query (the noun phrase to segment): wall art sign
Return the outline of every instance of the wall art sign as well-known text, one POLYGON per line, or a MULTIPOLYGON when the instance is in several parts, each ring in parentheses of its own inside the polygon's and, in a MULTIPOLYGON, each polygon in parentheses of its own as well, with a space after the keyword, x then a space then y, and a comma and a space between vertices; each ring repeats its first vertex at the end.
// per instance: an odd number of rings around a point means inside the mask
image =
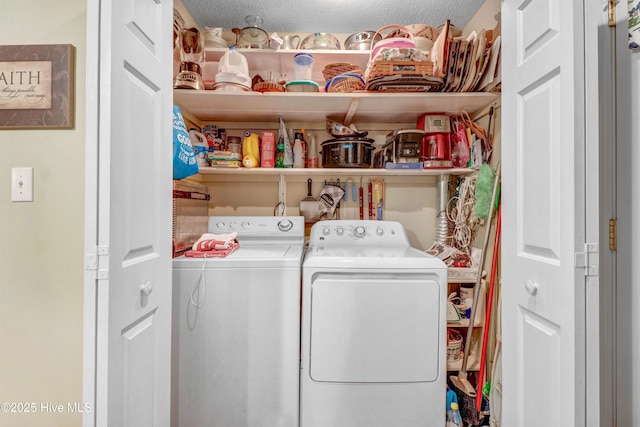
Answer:
POLYGON ((74 49, 72 45, 64 44, 62 45, 22 45, 0 46, 0 128, 47 129, 69 129, 74 127, 74 49))

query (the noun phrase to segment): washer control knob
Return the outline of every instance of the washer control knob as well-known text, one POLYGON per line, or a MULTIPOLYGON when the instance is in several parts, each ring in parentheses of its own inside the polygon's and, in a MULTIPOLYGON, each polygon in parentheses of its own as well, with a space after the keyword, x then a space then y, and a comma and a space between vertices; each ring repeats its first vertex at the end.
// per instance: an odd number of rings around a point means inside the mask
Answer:
POLYGON ((385 233, 384 232, 383 228, 380 228, 380 227, 376 229, 376 235, 381 236, 385 233))
POLYGON ((344 234, 344 229, 343 227, 339 227, 336 229, 336 233, 341 236, 342 235, 344 234))
POLYGON ((330 228, 326 227, 325 226, 322 230, 323 235, 329 235, 330 233, 330 228))
POLYGON ((222 222, 217 222, 216 225, 217 228, 221 228, 224 227, 225 224, 222 222))
POLYGON ((244 228, 248 227, 249 226, 249 222, 245 221, 244 220, 241 224, 241 227, 244 228))
POLYGON ((353 231, 355 237, 364 237, 366 230, 363 226, 357 226, 356 228, 355 226, 354 233, 353 231))
POLYGON ((237 224, 234 220, 233 222, 230 222, 229 225, 230 228, 234 228, 238 225, 237 224))
POLYGON ((288 231, 292 229, 293 228, 293 224, 291 221, 291 220, 286 219, 278 222, 278 228, 282 231, 288 231))

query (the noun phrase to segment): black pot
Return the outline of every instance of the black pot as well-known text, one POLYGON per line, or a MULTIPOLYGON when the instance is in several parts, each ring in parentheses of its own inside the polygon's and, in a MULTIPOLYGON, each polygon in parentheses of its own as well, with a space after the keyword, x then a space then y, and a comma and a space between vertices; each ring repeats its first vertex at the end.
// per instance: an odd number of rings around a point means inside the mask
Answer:
POLYGON ((374 139, 362 138, 340 138, 323 141, 322 145, 322 165, 326 168, 370 168, 372 161, 372 154, 375 148, 373 143, 374 139))

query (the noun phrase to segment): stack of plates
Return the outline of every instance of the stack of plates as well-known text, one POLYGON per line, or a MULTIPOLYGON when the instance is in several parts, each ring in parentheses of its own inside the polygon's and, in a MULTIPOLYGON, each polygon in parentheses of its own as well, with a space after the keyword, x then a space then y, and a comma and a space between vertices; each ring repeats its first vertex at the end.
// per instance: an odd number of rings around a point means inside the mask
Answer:
POLYGON ((215 79, 215 83, 212 88, 214 90, 239 91, 251 91, 251 86, 252 82, 250 77, 246 75, 236 72, 230 71, 232 72, 221 72, 216 75, 215 79))

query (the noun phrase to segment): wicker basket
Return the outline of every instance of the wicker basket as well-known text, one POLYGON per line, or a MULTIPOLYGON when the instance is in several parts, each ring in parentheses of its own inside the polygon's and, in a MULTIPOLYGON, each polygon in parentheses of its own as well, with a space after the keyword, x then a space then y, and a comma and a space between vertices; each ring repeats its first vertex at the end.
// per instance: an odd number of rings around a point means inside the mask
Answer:
POLYGON ((340 74, 347 73, 362 73, 357 65, 354 65, 350 63, 333 63, 326 65, 322 72, 324 77, 327 82, 336 76, 340 74))
POLYGON ((429 61, 380 61, 373 64, 367 77, 370 79, 377 77, 396 75, 433 75, 433 62, 429 61))
POLYGON ((365 82, 362 78, 355 75, 347 75, 341 74, 336 76, 329 80, 326 86, 326 91, 330 93, 345 93, 352 92, 360 90, 364 90, 365 86, 365 82))

